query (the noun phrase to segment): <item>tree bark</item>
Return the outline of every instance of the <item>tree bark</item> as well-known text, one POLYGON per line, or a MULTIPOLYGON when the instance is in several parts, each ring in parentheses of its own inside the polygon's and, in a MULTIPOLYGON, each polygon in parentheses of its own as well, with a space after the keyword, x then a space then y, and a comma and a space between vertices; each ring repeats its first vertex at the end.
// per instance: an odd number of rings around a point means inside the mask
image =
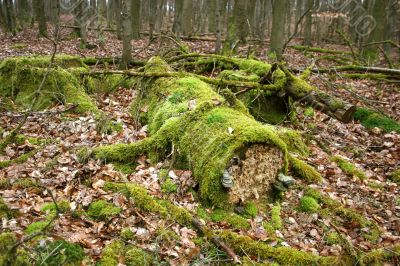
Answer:
POLYGON ((284 29, 285 29, 285 21, 287 10, 288 4, 288 0, 278 0, 280 1, 275 0, 273 3, 273 15, 272 30, 270 40, 271 43, 269 53, 273 55, 278 59, 282 59, 282 54, 283 46, 285 42, 285 37, 286 37, 284 29))
POLYGON ((135 40, 140 38, 140 33, 141 15, 140 17, 141 1, 139 0, 132 0, 131 17, 132 15, 132 39, 134 39, 135 40))
POLYGON ((42 0, 34 0, 34 4, 36 16, 36 21, 38 22, 39 26, 39 36, 47 36, 47 26, 45 10, 44 1, 42 0))
POLYGON ((181 22, 182 27, 182 31, 183 35, 187 36, 191 36, 192 35, 193 27, 193 0, 185 0, 183 1, 182 18, 182 24, 181 22))
POLYGON ((12 0, 4 0, 5 10, 6 17, 6 21, 7 31, 13 33, 11 34, 15 35, 17 31, 17 24, 14 6, 12 0))
POLYGON ((132 58, 131 51, 132 53, 131 39, 132 35, 132 31, 131 29, 132 23, 129 17, 130 11, 131 5, 130 7, 131 1, 129 0, 123 0, 121 1, 122 7, 121 15, 122 19, 122 24, 123 44, 122 59, 120 65, 120 69, 127 69, 132 58))

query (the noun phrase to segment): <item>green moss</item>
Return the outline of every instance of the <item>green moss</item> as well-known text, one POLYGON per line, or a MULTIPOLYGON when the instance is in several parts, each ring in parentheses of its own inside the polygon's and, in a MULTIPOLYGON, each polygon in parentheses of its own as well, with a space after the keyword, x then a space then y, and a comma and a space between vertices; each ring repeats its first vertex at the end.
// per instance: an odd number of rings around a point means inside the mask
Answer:
POLYGON ((354 119, 360 121, 362 125, 366 127, 368 129, 372 129, 376 127, 380 128, 385 132, 390 132, 394 131, 395 132, 400 133, 400 124, 396 121, 386 116, 379 114, 368 109, 362 108, 358 108, 355 114, 354 115, 354 119))
POLYGON ((132 231, 129 227, 127 227, 122 229, 120 235, 123 240, 128 241, 133 239, 134 235, 132 231))
POLYGON ((172 244, 180 240, 180 237, 174 231, 161 227, 160 227, 156 229, 157 240, 162 242, 163 243, 167 243, 172 244))
MULTIPOLYGON (((60 213, 65 213, 69 211, 70 211, 70 205, 69 201, 65 200, 62 200, 57 202, 57 206, 60 213)), ((56 213, 57 210, 56 207, 55 203, 47 203, 49 204, 45 204, 41 209, 42 212, 56 213)))
POLYGON ((220 73, 219 77, 223 79, 235 81, 255 82, 258 82, 260 79, 261 78, 257 75, 253 73, 247 73, 243 71, 224 70, 220 73))
POLYGON ((320 173, 315 170, 316 169, 312 167, 303 161, 293 156, 289 156, 289 160, 292 172, 296 175, 304 179, 308 183, 316 183, 322 182, 323 178, 320 173))
POLYGON ((329 232, 325 237, 325 241, 328 245, 332 245, 339 244, 341 243, 341 239, 339 234, 336 232, 329 232))
POLYGON ((225 230, 217 232, 217 235, 230 247, 238 254, 248 257, 255 257, 262 260, 266 260, 270 263, 277 263, 280 265, 352 265, 351 261, 345 260, 340 257, 320 257, 312 254, 287 247, 281 247, 275 248, 261 242, 252 240, 250 237, 239 235, 225 230))
POLYGON ((128 266, 148 266, 153 264, 153 257, 146 252, 141 249, 137 247, 131 246, 125 246, 123 242, 118 240, 115 240, 109 244, 104 248, 100 259, 98 263, 101 266, 113 266, 117 265, 122 261, 124 261, 124 264, 128 266))
POLYGON ((104 189, 122 193, 127 197, 132 199, 136 207, 144 211, 159 214, 161 217, 169 219, 186 225, 191 224, 192 216, 186 209, 176 206, 168 201, 164 200, 156 199, 150 195, 148 193, 146 189, 136 184, 132 183, 123 184, 111 183, 107 182, 104 189))
POLYGON ((49 222, 47 221, 36 221, 38 222, 34 222, 27 226, 27 227, 24 231, 25 233, 29 235, 32 234, 43 231, 45 229, 49 222))
POLYGON ((355 176, 362 180, 366 179, 367 178, 364 172, 361 170, 355 167, 354 165, 343 158, 338 156, 335 156, 330 159, 334 162, 337 163, 338 167, 345 173, 349 176, 355 176))
POLYGON ((15 213, 10 209, 1 197, 0 198, 0 218, 11 218, 13 217, 15 213))
MULTIPOLYGON (((0 189, 4 190, 9 189, 12 187, 10 181, 8 179, 4 178, 3 178, 1 179, 0 180, 0 189)), ((1 162, 0 164, 1 165, 1 162)), ((1 167, 0 168, 1 170, 1 167)))
POLYGON ((110 220, 121 212, 121 208, 117 207, 113 204, 103 200, 99 200, 91 203, 87 212, 87 215, 92 218, 96 220, 101 220, 106 221, 110 220))
POLYGON ((359 226, 363 230, 362 235, 365 239, 372 242, 376 242, 379 238, 381 233, 378 226, 375 222, 368 220, 364 215, 359 213, 355 210, 346 208, 338 201, 334 200, 328 196, 323 195, 322 193, 315 189, 311 188, 307 188, 304 193, 305 196, 311 197, 315 199, 322 205, 323 209, 319 209, 319 215, 331 217, 334 215, 341 217, 341 220, 344 220, 344 223, 351 223, 359 226))
POLYGON ((390 174, 390 179, 395 183, 400 184, 400 168, 398 169, 397 169, 390 174))
POLYGON ((25 43, 15 43, 16 44, 12 44, 10 47, 15 50, 22 50, 26 48, 27 46, 27 44, 25 43))
POLYGON ((12 253, 9 252, 10 250, 15 244, 17 240, 15 234, 10 232, 4 232, 0 234, 0 265, 26 266, 32 265, 29 258, 28 254, 25 250, 19 249, 12 253))
POLYGON ((118 240, 114 240, 103 249, 101 257, 99 261, 99 265, 102 266, 115 266, 119 264, 120 258, 120 257, 124 256, 125 252, 125 246, 123 242, 118 240))
POLYGON ((214 210, 210 217, 213 222, 225 222, 233 227, 233 228, 238 229, 249 229, 250 225, 248 221, 244 218, 234 213, 220 209, 215 209, 217 210, 214 210))
POLYGON ((125 256, 125 264, 128 266, 148 266, 153 265, 153 257, 143 250, 137 247, 131 247, 126 251, 125 256))
POLYGON ((282 227, 281 209, 281 207, 279 203, 278 203, 272 207, 271 212, 271 218, 270 223, 272 227, 276 230, 280 230, 282 227))
POLYGON ((15 189, 21 189, 34 188, 39 186, 38 182, 35 179, 31 178, 21 178, 17 180, 11 186, 15 189))
POLYGON ((113 165, 115 170, 119 171, 124 174, 129 175, 135 172, 136 164, 137 163, 124 163, 114 162, 113 165))
MULTIPOLYGON (((1 161, 0 164, 0 169, 2 169, 11 166, 9 165, 17 164, 21 164, 25 162, 31 157, 38 152, 36 148, 35 150, 33 150, 21 155, 18 157, 14 159, 10 160, 1 161)), ((0 145, 1 147, 1 143, 0 145)))
POLYGON ((79 113, 91 112, 96 113, 100 112, 81 86, 77 77, 72 72, 73 67, 77 68, 81 71, 87 71, 87 69, 78 57, 61 56, 56 58, 54 67, 48 71, 47 68, 50 61, 50 57, 43 57, 22 57, 8 58, 0 64, 0 96, 9 97, 13 98, 14 102, 24 108, 29 108, 34 98, 36 98, 35 105, 33 106, 34 110, 39 110, 47 108, 57 102, 68 103, 77 105, 75 110, 79 113), (35 93, 42 82, 46 72, 48 74, 39 96, 35 93))
POLYGON ((58 240, 50 242, 44 245, 38 245, 36 249, 37 254, 40 259, 37 260, 40 265, 71 265, 69 266, 76 265, 80 265, 81 261, 83 260, 85 255, 83 249, 80 245, 67 242, 63 240, 58 240))
POLYGON ((205 221, 206 221, 206 222, 211 220, 210 216, 206 209, 203 208, 199 206, 198 208, 197 206, 196 212, 197 216, 201 219, 205 221))
POLYGON ((209 124, 218 123, 222 123, 226 122, 225 118, 221 115, 217 114, 210 114, 207 118, 207 123, 209 124))
POLYGON ((368 186, 373 189, 378 190, 383 190, 384 188, 384 184, 372 181, 370 181, 369 183, 368 181, 368 186))
POLYGON ((312 197, 308 196, 303 196, 300 200, 300 202, 299 209, 304 212, 317 213, 320 208, 320 206, 316 200, 312 197))
POLYGON ((168 178, 162 183, 161 188, 162 192, 166 194, 168 194, 177 192, 177 184, 172 181, 172 179, 168 178))
POLYGON ((292 152, 296 153, 300 155, 305 156, 309 155, 309 149, 308 147, 303 140, 303 139, 301 135, 298 131, 293 130, 284 128, 280 129, 279 129, 278 133, 280 138, 285 142, 289 151, 292 152))
POLYGON ((305 108, 304 111, 304 115, 307 117, 313 117, 315 114, 314 109, 310 106, 309 106, 305 108))
POLYGON ((248 202, 244 207, 244 213, 245 217, 252 218, 256 217, 258 213, 258 209, 255 203, 251 202, 248 202))

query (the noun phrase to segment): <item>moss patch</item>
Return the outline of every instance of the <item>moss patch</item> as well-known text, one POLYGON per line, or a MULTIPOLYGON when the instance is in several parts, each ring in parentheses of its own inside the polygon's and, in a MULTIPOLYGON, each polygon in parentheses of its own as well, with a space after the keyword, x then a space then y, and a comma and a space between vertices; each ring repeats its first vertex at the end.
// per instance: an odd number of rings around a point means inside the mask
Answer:
POLYGON ((137 247, 129 245, 125 245, 122 241, 115 240, 109 244, 104 248, 102 253, 101 258, 98 264, 101 266, 114 266, 120 263, 124 262, 125 265, 132 266, 148 266, 153 264, 153 257, 149 254, 143 250, 137 247))
POLYGON ((119 214, 121 212, 121 208, 117 207, 113 204, 103 200, 99 200, 91 203, 87 212, 87 215, 92 218, 96 220, 108 221, 119 214))
POLYGON ((249 229, 250 225, 248 221, 244 218, 239 215, 236 214, 231 212, 219 209, 217 209, 213 211, 213 212, 210 216, 212 221, 215 222, 225 222, 233 227, 233 228, 238 229, 249 229))
POLYGON ((380 128, 385 132, 390 132, 394 131, 395 132, 400 133, 400 124, 396 121, 386 116, 379 114, 368 109, 363 108, 359 108, 354 115, 354 118, 359 121, 360 121, 362 125, 366 127, 368 129, 372 129, 376 127, 380 128))
POLYGON ((308 196, 303 196, 300 200, 300 202, 299 209, 304 212, 315 213, 317 213, 320 208, 320 206, 316 200, 312 197, 308 196))
POLYGON ((289 160, 292 172, 296 175, 302 178, 308 183, 318 183, 322 181, 323 179, 322 175, 314 168, 309 165, 305 162, 293 156, 289 156, 289 160))
POLYGON ((331 158, 331 161, 335 162, 341 170, 345 173, 350 176, 355 176, 359 178, 361 180, 363 180, 367 178, 365 173, 361 170, 355 167, 354 165, 343 158, 338 156, 335 156, 331 158))
POLYGON ((83 249, 80 245, 67 242, 63 240, 56 240, 42 245, 38 245, 35 250, 38 254, 38 263, 45 265, 79 265, 82 260, 83 260, 85 255, 83 249))
POLYGON ((400 184, 400 168, 394 171, 390 174, 390 179, 395 183, 400 184))

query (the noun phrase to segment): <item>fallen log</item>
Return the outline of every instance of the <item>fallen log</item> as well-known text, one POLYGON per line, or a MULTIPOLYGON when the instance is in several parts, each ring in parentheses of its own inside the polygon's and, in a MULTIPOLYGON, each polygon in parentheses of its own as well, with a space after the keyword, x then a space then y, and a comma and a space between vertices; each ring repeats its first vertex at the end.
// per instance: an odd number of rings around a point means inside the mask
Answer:
POLYGON ((193 173, 199 184, 200 194, 203 200, 215 206, 227 208, 237 203, 268 198, 277 176, 280 172, 286 173, 288 166, 289 150, 294 151, 298 148, 293 143, 302 143, 298 136, 290 131, 259 123, 250 115, 241 101, 237 100, 229 90, 223 91, 224 97, 217 93, 211 86, 197 78, 189 76, 174 76, 169 66, 163 61, 157 58, 152 58, 146 66, 144 74, 151 78, 142 78, 142 84, 146 84, 140 94, 141 96, 132 103, 132 112, 134 116, 140 116, 142 122, 148 124, 150 137, 136 143, 128 144, 120 144, 96 148, 93 153, 96 158, 108 161, 130 162, 142 154, 148 154, 153 161, 158 161, 164 159, 171 149, 175 152, 175 164, 183 168, 192 169, 193 173), (162 77, 151 73, 167 73, 162 77))

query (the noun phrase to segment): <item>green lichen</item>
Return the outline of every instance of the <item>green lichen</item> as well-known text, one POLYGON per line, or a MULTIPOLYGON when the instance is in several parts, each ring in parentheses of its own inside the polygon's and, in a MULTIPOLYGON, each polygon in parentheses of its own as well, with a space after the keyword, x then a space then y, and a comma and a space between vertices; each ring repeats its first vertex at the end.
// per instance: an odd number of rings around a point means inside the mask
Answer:
POLYGON ((349 176, 355 176, 362 180, 365 180, 367 177, 365 173, 361 170, 355 167, 354 165, 343 158, 339 156, 335 156, 331 158, 331 161, 335 162, 341 170, 349 176))
POLYGON ((220 209, 217 209, 213 211, 213 212, 210 216, 212 221, 215 222, 224 222, 228 224, 234 228, 235 229, 249 229, 250 225, 248 221, 244 218, 234 213, 220 209))
POLYGON ((303 161, 293 156, 289 156, 289 160, 292 172, 296 175, 302 178, 308 183, 318 183, 322 181, 323 179, 322 175, 314 168, 309 165, 303 161))
POLYGON ((300 202, 299 209, 304 212, 315 213, 317 213, 320 208, 320 206, 317 201, 313 197, 307 196, 303 196, 300 200, 300 202))
POLYGON ((92 218, 96 220, 108 221, 119 214, 122 211, 121 208, 117 207, 113 204, 103 200, 99 200, 91 203, 87 212, 87 215, 92 218))
POLYGON ((390 132, 394 131, 395 132, 400 133, 400 124, 396 121, 388 117, 375 112, 368 109, 362 108, 358 108, 355 114, 354 115, 354 119, 360 121, 362 125, 368 129, 372 129, 376 127, 380 128, 385 132, 390 132))

